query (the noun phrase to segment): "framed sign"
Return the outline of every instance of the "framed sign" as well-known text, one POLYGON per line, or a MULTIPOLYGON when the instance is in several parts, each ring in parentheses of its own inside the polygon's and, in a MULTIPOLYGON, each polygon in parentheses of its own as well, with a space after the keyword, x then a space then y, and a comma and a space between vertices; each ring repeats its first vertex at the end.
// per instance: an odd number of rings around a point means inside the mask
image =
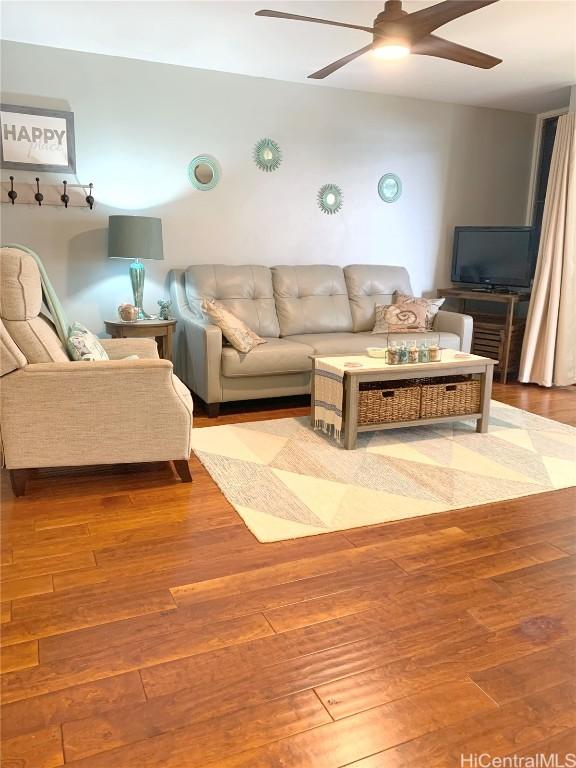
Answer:
POLYGON ((73 113, 65 111, 0 104, 0 161, 3 168, 28 171, 72 173, 76 171, 74 135, 74 118, 73 113))

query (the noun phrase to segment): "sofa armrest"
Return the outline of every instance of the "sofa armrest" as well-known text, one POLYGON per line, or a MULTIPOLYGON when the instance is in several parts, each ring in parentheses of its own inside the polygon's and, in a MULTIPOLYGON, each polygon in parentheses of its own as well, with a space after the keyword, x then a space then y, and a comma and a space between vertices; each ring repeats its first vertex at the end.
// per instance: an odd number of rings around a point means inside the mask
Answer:
POLYGON ((125 358, 132 355, 136 355, 141 359, 156 359, 159 357, 157 344, 154 338, 115 338, 111 339, 105 338, 99 340, 111 360, 117 360, 125 358))
POLYGON ((433 327, 435 331, 453 333, 459 336, 460 340, 460 351, 469 353, 471 348, 473 327, 473 319, 471 316, 454 312, 440 310, 437 314, 435 318, 433 327))
POLYGON ((222 345, 222 333, 220 328, 208 322, 199 311, 190 307, 185 290, 185 273, 181 270, 171 270, 169 274, 170 293, 173 303, 173 310, 178 319, 175 332, 175 367, 178 375, 192 391, 196 393, 207 403, 218 403, 222 401, 221 367, 222 345))
POLYGON ((181 313, 179 318, 176 344, 177 350, 176 365, 179 375, 192 391, 196 393, 207 403, 217 403, 222 401, 221 370, 222 342, 222 333, 219 327, 199 319, 188 313, 181 313))
POLYGON ((189 395, 173 376, 172 365, 168 360, 144 359, 31 364, 3 378, 2 395, 2 438, 6 465, 11 468, 69 466, 157 461, 189 458, 192 417, 192 404, 189 395))

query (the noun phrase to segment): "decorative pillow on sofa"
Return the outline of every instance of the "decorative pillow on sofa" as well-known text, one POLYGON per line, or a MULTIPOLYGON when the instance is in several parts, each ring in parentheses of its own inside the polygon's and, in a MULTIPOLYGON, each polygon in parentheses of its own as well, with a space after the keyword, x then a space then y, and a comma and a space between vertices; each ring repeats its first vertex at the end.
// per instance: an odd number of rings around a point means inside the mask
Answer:
POLYGON ((85 361, 108 360, 109 357, 96 336, 81 324, 76 322, 71 327, 68 335, 67 344, 71 358, 76 361, 85 361))
POLYGON ((212 322, 220 327, 223 334, 237 351, 247 353, 257 346, 267 342, 254 332, 242 321, 227 310, 221 305, 212 299, 208 299, 204 298, 202 304, 202 310, 209 318, 212 322))
POLYGON ((414 332, 416 333, 426 332, 426 307, 415 303, 410 305, 402 304, 382 305, 376 304, 375 309, 376 320, 372 334, 385 333, 414 332))
POLYGON ((395 305, 402 304, 406 304, 411 305, 418 304, 426 308, 426 330, 432 330, 434 320, 440 308, 445 303, 445 298, 436 299, 432 299, 413 297, 395 290, 393 300, 395 305))

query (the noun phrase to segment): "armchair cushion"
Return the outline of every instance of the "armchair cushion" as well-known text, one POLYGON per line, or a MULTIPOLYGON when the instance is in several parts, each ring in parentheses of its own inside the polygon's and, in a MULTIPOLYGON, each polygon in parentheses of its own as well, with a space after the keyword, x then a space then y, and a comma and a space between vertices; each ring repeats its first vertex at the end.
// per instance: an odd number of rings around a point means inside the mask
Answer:
POLYGON ((3 376, 26 365, 27 361, 21 351, 14 342, 5 327, 0 321, 0 376, 3 376))
POLYGON ((42 303, 42 291, 37 263, 32 256, 17 248, 2 247, 2 279, 0 283, 0 313, 4 319, 22 321, 32 319, 39 315, 42 303))
POLYGON ((157 343, 153 338, 120 338, 114 339, 104 338, 99 340, 110 360, 122 360, 134 355, 141 359, 159 359, 157 343))
POLYGON ((4 319, 4 323, 10 336, 22 352, 29 363, 41 363, 69 361, 69 357, 55 331, 54 327, 50 321, 41 315, 30 319, 22 320, 12 320, 4 319))

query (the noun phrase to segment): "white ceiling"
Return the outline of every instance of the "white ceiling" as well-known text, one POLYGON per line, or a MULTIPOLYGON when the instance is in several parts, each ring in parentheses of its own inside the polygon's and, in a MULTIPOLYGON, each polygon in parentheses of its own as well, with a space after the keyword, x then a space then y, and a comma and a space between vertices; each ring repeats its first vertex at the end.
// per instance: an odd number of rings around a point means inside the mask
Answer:
MULTIPOLYGON (((258 2, 212 0, 200 2, 184 0, 79 0, 57 1, 2 0, 2 39, 297 82, 307 82, 312 87, 334 87, 531 112, 543 112, 566 106, 569 86, 576 81, 576 0, 504 0, 449 23, 436 32, 443 37, 504 59, 494 70, 482 70, 438 59, 414 55, 400 61, 386 62, 367 54, 321 82, 306 80, 308 74, 370 42, 370 35, 361 31, 253 16, 257 9, 266 8, 354 23, 368 26, 383 7, 383 2, 262 0, 258 2)), ((432 4, 407 0, 403 7, 410 12, 432 4)))

